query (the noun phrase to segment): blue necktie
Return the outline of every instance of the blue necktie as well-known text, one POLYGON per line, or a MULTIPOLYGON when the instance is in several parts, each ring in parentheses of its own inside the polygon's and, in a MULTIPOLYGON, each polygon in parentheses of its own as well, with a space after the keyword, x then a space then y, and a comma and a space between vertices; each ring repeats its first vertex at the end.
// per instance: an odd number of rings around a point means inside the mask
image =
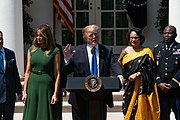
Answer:
POLYGON ((3 73, 4 72, 4 68, 3 55, 2 51, 0 51, 0 72, 3 73))
POLYGON ((96 52, 96 48, 94 46, 91 51, 92 55, 93 53, 92 62, 92 74, 97 76, 98 74, 97 63, 96 52))

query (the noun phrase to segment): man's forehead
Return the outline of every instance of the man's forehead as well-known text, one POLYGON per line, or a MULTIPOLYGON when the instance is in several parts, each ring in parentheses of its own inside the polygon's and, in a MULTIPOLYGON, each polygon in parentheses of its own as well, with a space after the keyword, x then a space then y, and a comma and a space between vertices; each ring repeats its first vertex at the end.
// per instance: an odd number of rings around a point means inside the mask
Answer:
POLYGON ((163 32, 168 32, 172 33, 176 31, 172 28, 170 27, 166 27, 168 28, 165 28, 163 32))
POLYGON ((175 28, 170 26, 167 27, 163 30, 168 31, 175 31, 175 28))
POLYGON ((85 32, 88 34, 97 34, 97 31, 88 31, 90 32, 85 32))

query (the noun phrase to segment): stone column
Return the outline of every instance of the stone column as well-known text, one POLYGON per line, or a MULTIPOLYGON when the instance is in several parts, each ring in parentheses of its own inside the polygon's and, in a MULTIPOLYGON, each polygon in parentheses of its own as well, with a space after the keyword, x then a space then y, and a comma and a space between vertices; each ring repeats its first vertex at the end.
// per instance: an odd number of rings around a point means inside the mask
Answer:
POLYGON ((180 41, 180 21, 179 23, 180 19, 179 9, 180 5, 180 0, 169 0, 169 25, 172 25, 176 27, 177 29, 177 37, 176 39, 179 43, 180 41))
POLYGON ((24 57, 23 40, 23 29, 22 12, 22 0, 0 0, 0 16, 1 14, 0 21, 0 29, 3 33, 4 39, 4 47, 6 47, 14 51, 16 56, 17 64, 20 76, 23 77, 24 75, 24 57))

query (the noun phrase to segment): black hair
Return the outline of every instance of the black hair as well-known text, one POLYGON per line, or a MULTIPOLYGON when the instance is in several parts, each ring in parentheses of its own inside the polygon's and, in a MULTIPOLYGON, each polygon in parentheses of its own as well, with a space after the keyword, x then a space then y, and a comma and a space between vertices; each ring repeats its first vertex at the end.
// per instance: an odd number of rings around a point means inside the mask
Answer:
POLYGON ((135 27, 131 29, 130 29, 128 33, 127 34, 127 38, 129 42, 130 40, 130 35, 133 30, 140 38, 140 43, 142 46, 143 42, 144 44, 145 38, 143 34, 141 29, 136 27, 135 27))
POLYGON ((0 34, 3 35, 3 33, 4 32, 0 31, 0 34))

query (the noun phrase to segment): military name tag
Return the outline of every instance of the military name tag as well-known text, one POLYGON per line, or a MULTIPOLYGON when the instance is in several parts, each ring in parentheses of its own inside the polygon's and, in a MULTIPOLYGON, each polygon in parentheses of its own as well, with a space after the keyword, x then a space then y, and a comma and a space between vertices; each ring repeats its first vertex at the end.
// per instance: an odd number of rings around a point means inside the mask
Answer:
POLYGON ((86 77, 85 83, 85 87, 88 91, 92 92, 96 92, 101 88, 102 84, 102 80, 98 77, 94 75, 90 75, 86 77))

